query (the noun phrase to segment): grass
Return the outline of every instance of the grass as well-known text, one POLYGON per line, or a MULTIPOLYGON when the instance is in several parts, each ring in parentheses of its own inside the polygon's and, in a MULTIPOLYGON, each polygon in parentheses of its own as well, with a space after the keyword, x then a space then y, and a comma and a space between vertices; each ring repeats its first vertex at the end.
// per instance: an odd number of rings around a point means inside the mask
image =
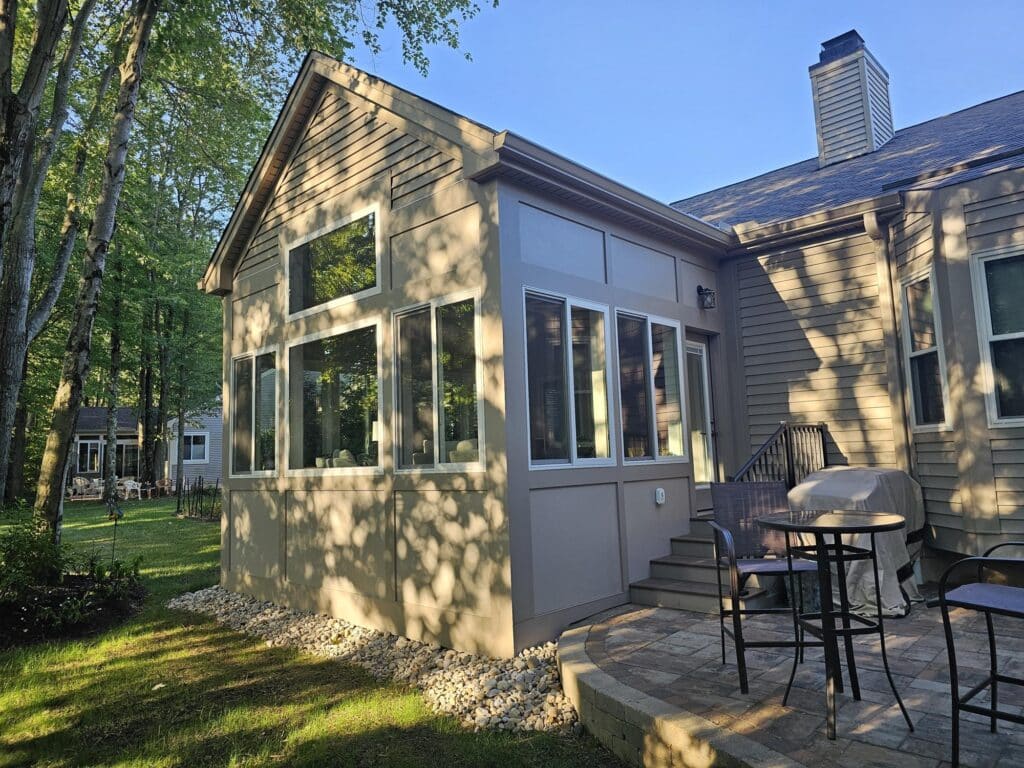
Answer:
MULTIPOLYGON (((139 616, 92 637, 44 643, 0 653, 0 766, 374 766, 618 766, 616 759, 590 739, 567 739, 543 734, 515 735, 469 732, 451 718, 432 713, 416 690, 376 681, 358 667, 287 649, 274 648, 197 616, 163 607, 170 596, 216 583, 219 542, 219 525, 176 519, 168 501, 128 503, 117 533, 117 556, 124 559, 143 555, 142 574, 150 593, 139 616)), ((67 506, 64 539, 81 552, 110 551, 112 528, 100 504, 67 506)))

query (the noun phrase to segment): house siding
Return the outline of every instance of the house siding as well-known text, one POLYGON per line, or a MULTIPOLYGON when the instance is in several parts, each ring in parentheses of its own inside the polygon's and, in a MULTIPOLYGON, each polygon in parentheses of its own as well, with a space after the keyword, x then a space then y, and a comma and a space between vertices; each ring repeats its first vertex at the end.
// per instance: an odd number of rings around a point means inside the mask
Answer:
MULTIPOLYGON (((222 482, 223 476, 222 468, 223 448, 223 428, 221 411, 217 411, 190 418, 186 417, 185 435, 204 432, 207 436, 207 461, 203 463, 184 463, 183 473, 187 483, 193 482, 196 478, 202 477, 205 485, 222 482)), ((177 423, 174 419, 168 426, 169 443, 166 476, 176 483, 177 479, 177 460, 178 454, 177 423)))
POLYGON ((829 464, 896 466, 892 401, 888 389, 888 367, 879 299, 875 244, 866 234, 856 232, 735 261, 734 270, 739 355, 742 363, 751 451, 760 446, 782 421, 826 422, 829 434, 827 446, 829 464))

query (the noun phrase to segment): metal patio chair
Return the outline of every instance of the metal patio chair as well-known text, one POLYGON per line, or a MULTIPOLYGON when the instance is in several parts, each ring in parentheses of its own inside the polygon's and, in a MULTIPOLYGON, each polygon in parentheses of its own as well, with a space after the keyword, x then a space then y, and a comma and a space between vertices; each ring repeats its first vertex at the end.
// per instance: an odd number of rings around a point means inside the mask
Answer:
POLYGON ((802 573, 816 573, 816 564, 810 560, 793 559, 789 553, 785 536, 762 529, 757 522, 758 517, 790 510, 786 486, 783 482, 729 482, 710 484, 714 519, 708 522, 714 531, 714 555, 717 566, 722 664, 726 661, 725 640, 727 634, 734 640, 741 691, 744 695, 749 692, 745 655, 746 648, 781 647, 795 648, 802 660, 803 632, 799 626, 798 615, 803 612, 802 573), (747 580, 754 575, 787 575, 790 607, 742 608, 740 602, 747 580), (793 618, 794 637, 793 641, 747 641, 743 635, 742 616, 789 613, 793 618), (722 567, 728 568, 730 605, 726 609, 722 578, 722 567), (727 627, 727 619, 731 621, 731 628, 727 627))
POLYGON ((940 579, 938 603, 941 609, 948 655, 952 710, 952 730, 951 761, 954 768, 959 765, 959 717, 961 711, 989 717, 991 733, 997 733, 997 720, 1004 720, 1024 725, 1024 716, 998 708, 999 683, 1024 687, 1024 679, 999 673, 998 667, 993 615, 1024 619, 1024 588, 1006 583, 993 583, 987 574, 1015 575, 1017 584, 1024 570, 1024 559, 991 556, 999 548, 1014 546, 1024 550, 1024 541, 1013 541, 998 544, 987 550, 983 556, 963 558, 947 568, 940 579), (989 671, 985 678, 961 696, 960 692, 956 652, 949 615, 949 608, 961 608, 983 613, 986 621, 990 661, 989 671), (973 573, 975 580, 950 588, 948 583, 951 575, 966 566, 977 566, 973 573), (970 703, 974 698, 985 690, 990 690, 990 702, 988 706, 970 703))

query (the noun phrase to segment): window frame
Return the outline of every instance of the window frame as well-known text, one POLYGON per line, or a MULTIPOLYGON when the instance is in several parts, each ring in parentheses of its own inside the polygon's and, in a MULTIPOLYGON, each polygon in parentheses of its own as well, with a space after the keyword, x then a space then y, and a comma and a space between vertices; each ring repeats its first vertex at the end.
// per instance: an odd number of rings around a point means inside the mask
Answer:
POLYGON ((290 359, 292 348, 311 342, 325 339, 370 327, 375 328, 375 338, 377 354, 377 389, 378 405, 376 422, 383 425, 384 398, 383 377, 384 364, 383 357, 384 348, 382 334, 383 320, 378 316, 335 325, 327 329, 288 340, 284 346, 282 369, 286 395, 284 406, 286 413, 284 432, 285 457, 284 470, 287 477, 347 475, 379 475, 384 473, 383 458, 385 452, 383 434, 378 439, 378 460, 376 466, 328 467, 291 467, 291 405, 290 401, 291 379, 290 359))
POLYGON ((971 253, 970 259, 974 305, 986 407, 987 425, 990 429, 1017 428, 1024 426, 1024 416, 1002 417, 998 416, 998 404, 996 398, 995 381, 991 350, 991 342, 1011 340, 1024 338, 1024 331, 1005 334, 993 334, 987 282, 985 275, 985 265, 989 262, 1024 255, 1024 246, 1019 244, 978 250, 971 253))
POLYGON ((183 464, 210 464, 210 435, 209 431, 193 431, 191 432, 186 432, 183 436, 181 449, 184 454, 184 443, 187 438, 193 438, 199 436, 203 436, 204 452, 204 459, 183 459, 183 464))
MULTIPOLYGON (((620 372, 619 359, 618 318, 622 315, 636 319, 644 320, 646 329, 646 351, 650 372, 648 384, 648 394, 650 405, 648 417, 651 440, 652 456, 648 457, 626 458, 623 442, 621 458, 624 466, 678 463, 690 463, 691 450, 688 445, 689 427, 687 410, 688 394, 685 378, 685 349, 687 342, 685 338, 684 327, 680 321, 624 307, 617 306, 614 313, 615 321, 615 352, 616 370, 620 372), (658 456, 657 422, 651 327, 653 323, 674 328, 676 333, 677 370, 679 377, 680 415, 683 434, 683 454, 679 456, 658 456)), ((617 400, 617 411, 621 422, 622 399, 621 374, 616 378, 617 400)))
MULTIPOLYGON (((709 344, 705 341, 693 341, 686 339, 684 343, 684 355, 688 355, 691 349, 699 351, 702 362, 705 413, 707 414, 707 421, 710 451, 710 460, 713 479, 718 477, 718 460, 714 435, 714 415, 712 409, 710 355, 709 344)), ((701 490, 708 489, 714 480, 706 482, 697 482, 691 473, 695 490, 701 490)), ((685 392, 687 407, 687 421, 684 425, 684 431, 685 435, 691 435, 688 419, 689 389, 685 392)), ((693 449, 690 444, 690 451, 687 455, 692 458, 693 449)))
POLYGON ((934 263, 928 267, 916 271, 900 280, 900 297, 901 309, 900 328, 902 336, 902 359, 905 375, 905 387, 912 433, 946 432, 951 429, 948 375, 944 350, 944 340, 942 328, 941 307, 937 293, 936 269, 934 263), (917 417, 911 360, 915 357, 933 353, 937 351, 941 383, 944 419, 941 423, 927 424, 918 424, 917 417), (925 280, 929 281, 932 300, 932 312, 936 341, 936 346, 927 350, 913 350, 910 323, 910 307, 907 295, 907 288, 925 280))
MULTIPOLYGON (((104 465, 104 456, 105 452, 104 447, 106 441, 101 438, 91 438, 87 439, 76 439, 76 474, 102 474, 104 465), (97 454, 97 470, 81 469, 81 445, 96 446, 97 454)), ((86 458, 91 454, 91 447, 86 458)))
POLYGON ((375 203, 371 205, 342 216, 331 218, 328 224, 283 243, 282 248, 282 257, 284 269, 284 290, 288 322, 304 318, 382 293, 381 275, 383 248, 383 228, 381 224, 381 204, 375 203), (374 219, 375 265, 375 282, 374 286, 355 293, 337 297, 326 302, 294 312, 290 312, 291 275, 290 266, 291 262, 290 253, 296 248, 372 214, 374 219))
POLYGON ((394 406, 392 416, 392 453, 395 472, 399 474, 430 474, 460 472, 481 472, 485 470, 485 432, 484 413, 481 290, 467 290, 448 294, 394 310, 391 319, 394 352, 392 362, 392 394, 394 406), (441 307, 471 299, 474 303, 474 335, 475 381, 477 397, 478 459, 473 462, 440 462, 440 422, 441 416, 437 349, 438 345, 437 310, 441 307), (431 374, 433 397, 433 437, 434 463, 429 466, 401 466, 401 423, 400 394, 399 326, 400 318, 428 308, 431 339, 431 374))
POLYGON ((230 358, 229 389, 228 435, 230 440, 228 456, 229 462, 228 475, 229 479, 239 479, 276 477, 281 466, 279 444, 282 425, 279 416, 282 375, 283 373, 280 344, 269 344, 254 350, 235 355, 230 358), (255 436, 251 439, 250 458, 253 468, 250 472, 236 473, 234 466, 234 450, 235 414, 234 402, 236 393, 235 380, 235 362, 249 358, 253 371, 253 387, 251 412, 251 424, 255 425, 255 412, 257 401, 255 390, 255 359, 270 352, 276 356, 276 367, 274 402, 274 425, 275 429, 274 452, 275 470, 255 470, 255 436))
POLYGON ((522 295, 523 320, 524 390, 526 402, 526 453, 529 470, 557 470, 617 466, 617 420, 613 414, 614 400, 612 393, 613 372, 611 344, 616 337, 611 329, 611 306, 542 288, 523 285, 522 295), (531 453, 532 439, 530 417, 529 367, 526 352, 526 344, 528 331, 526 301, 531 294, 541 299, 564 302, 563 321, 563 343, 566 377, 569 454, 568 460, 549 460, 534 462, 531 453), (571 314, 574 307, 603 314, 605 329, 605 400, 609 437, 609 456, 597 458, 579 458, 576 432, 575 393, 575 373, 572 359, 571 326, 572 318, 571 314))

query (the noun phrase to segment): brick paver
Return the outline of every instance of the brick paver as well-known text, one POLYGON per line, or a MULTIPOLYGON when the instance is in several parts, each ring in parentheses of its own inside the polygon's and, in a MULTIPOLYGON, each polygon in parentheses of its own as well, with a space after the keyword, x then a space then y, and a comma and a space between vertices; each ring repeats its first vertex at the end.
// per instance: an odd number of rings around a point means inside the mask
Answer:
MULTIPOLYGON (((796 675, 788 707, 780 702, 792 667, 793 653, 785 649, 757 649, 746 652, 751 693, 740 694, 733 644, 726 640, 726 662, 722 663, 717 617, 668 609, 631 606, 603 618, 591 627, 585 647, 591 661, 619 682, 757 742, 808 766, 892 766, 896 768, 948 766, 951 730, 948 667, 940 611, 918 603, 908 617, 885 621, 887 651, 896 683, 916 727, 911 734, 896 705, 883 670, 877 636, 856 638, 856 660, 863 700, 854 701, 848 687, 838 696, 838 740, 830 742, 825 735, 824 667, 821 649, 808 649, 796 675)), ((1024 726, 1000 721, 998 734, 990 734, 987 719, 964 713, 961 728, 961 765, 972 767, 1024 766, 1024 726)), ((963 687, 979 681, 989 665, 984 618, 959 610, 953 614, 963 687)), ((1024 638, 1017 623, 996 618, 1001 671, 1019 675, 1024 668, 1024 638)), ((744 623, 747 639, 791 637, 792 629, 785 616, 748 617, 744 623)), ((1024 712, 1024 690, 1001 686, 1000 708, 1024 712)))

